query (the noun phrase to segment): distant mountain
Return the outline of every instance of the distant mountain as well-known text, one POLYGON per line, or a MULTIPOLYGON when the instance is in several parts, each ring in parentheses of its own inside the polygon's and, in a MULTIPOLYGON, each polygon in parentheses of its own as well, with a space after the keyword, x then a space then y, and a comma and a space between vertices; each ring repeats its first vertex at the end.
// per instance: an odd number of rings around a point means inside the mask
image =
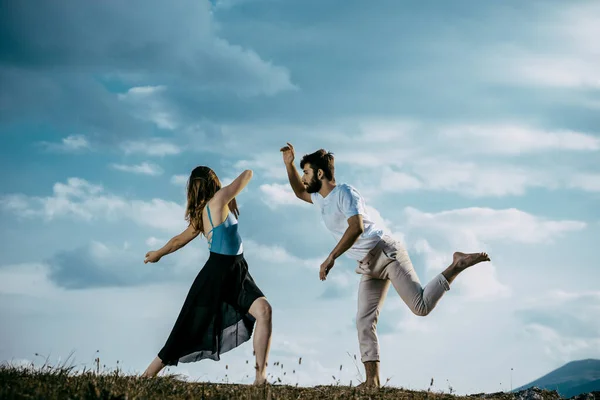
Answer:
POLYGON ((532 382, 514 390, 515 392, 534 387, 550 390, 556 390, 563 398, 569 398, 584 393, 588 393, 596 391, 600 391, 600 360, 594 359, 586 359, 568 363, 532 382))

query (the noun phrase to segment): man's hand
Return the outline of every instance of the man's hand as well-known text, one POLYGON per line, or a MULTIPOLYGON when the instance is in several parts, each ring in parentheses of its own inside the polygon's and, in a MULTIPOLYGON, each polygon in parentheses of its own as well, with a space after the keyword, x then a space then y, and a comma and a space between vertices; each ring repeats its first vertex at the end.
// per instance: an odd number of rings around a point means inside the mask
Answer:
POLYGON ((236 200, 237 199, 233 198, 228 205, 229 209, 237 219, 239 215, 239 211, 236 200))
POLYGON ((292 164, 294 160, 295 156, 295 151, 293 146, 288 142, 286 142, 288 144, 280 149, 280 151, 283 152, 283 160, 285 164, 292 164))
POLYGON ((333 268, 335 261, 331 256, 328 256, 326 260, 321 264, 320 269, 319 276, 322 281, 326 280, 327 275, 329 271, 333 268))
POLYGON ((153 263, 158 262, 161 258, 161 257, 157 251, 150 251, 146 254, 145 258, 144 263, 149 263, 147 262, 153 263))

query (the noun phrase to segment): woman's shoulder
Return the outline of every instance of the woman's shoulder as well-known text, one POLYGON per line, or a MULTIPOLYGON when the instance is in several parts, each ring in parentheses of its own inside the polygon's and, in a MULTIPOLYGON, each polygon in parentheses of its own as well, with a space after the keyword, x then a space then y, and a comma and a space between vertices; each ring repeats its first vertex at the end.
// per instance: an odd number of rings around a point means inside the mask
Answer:
POLYGON ((222 193, 222 189, 221 189, 215 193, 212 198, 209 199, 207 203, 211 208, 223 207, 225 205, 223 199, 222 193))
POLYGON ((229 209, 228 204, 225 204, 222 198, 218 198, 216 195, 208 201, 205 208, 209 208, 212 215, 219 214, 223 212, 225 212, 229 213, 229 209))

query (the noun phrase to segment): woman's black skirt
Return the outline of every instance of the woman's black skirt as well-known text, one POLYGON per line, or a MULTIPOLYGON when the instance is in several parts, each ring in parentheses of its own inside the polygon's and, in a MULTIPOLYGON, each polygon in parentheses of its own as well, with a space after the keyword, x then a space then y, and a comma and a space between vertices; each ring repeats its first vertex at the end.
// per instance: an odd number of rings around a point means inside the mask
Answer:
POLYGON ((248 312, 253 302, 264 295, 255 283, 249 272, 247 263, 243 255, 231 256, 211 252, 208 260, 195 279, 191 287, 172 330, 164 346, 157 355, 165 365, 176 365, 180 362, 187 363, 205 359, 220 360, 220 355, 242 344, 250 339, 256 321, 248 312))

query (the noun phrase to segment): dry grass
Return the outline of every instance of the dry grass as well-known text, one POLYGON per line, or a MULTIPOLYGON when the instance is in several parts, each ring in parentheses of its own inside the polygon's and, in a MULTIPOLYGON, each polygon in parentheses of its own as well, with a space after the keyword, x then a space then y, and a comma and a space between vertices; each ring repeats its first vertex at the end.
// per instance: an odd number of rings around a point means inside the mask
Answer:
POLYGON ((96 371, 85 371, 77 372, 71 367, 62 366, 54 367, 46 365, 37 368, 6 365, 0 367, 0 399, 71 399, 101 399, 105 400, 128 399, 159 399, 163 400, 178 399, 335 399, 426 399, 430 400, 445 399, 472 399, 476 398, 501 399, 535 398, 540 399, 559 399, 555 392, 535 391, 540 396, 516 396, 512 394, 500 393, 486 395, 456 396, 449 393, 435 393, 431 391, 416 391, 387 387, 376 390, 364 390, 337 384, 329 386, 301 387, 279 384, 271 384, 260 388, 249 385, 190 382, 181 381, 174 375, 148 379, 123 374, 118 369, 109 373, 100 373, 96 371))

